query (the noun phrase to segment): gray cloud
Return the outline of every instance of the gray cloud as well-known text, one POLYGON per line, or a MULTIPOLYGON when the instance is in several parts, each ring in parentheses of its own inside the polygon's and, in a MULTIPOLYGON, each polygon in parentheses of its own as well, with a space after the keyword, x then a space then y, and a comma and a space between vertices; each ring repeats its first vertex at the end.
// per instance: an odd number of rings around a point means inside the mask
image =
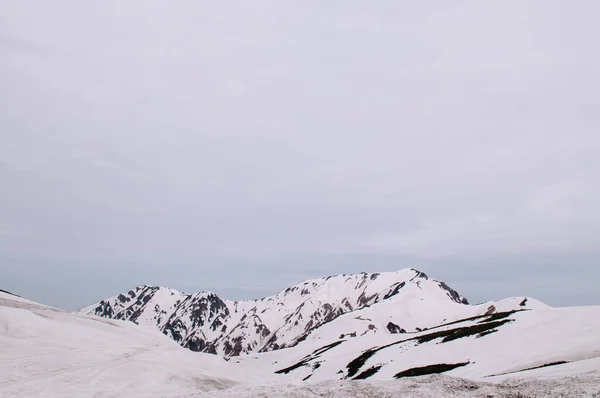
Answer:
POLYGON ((600 82, 596 1, 565 5, 556 1, 486 3, 466 1, 419 4, 387 1, 369 5, 359 2, 298 3, 264 2, 225 4, 206 2, 106 2, 98 3, 20 1, 0 4, 0 274, 2 287, 48 303, 72 308, 141 283, 167 284, 186 290, 211 289, 237 298, 271 293, 302 278, 330 273, 391 269, 415 265, 460 287, 474 301, 497 298, 521 291, 557 305, 599 303, 599 293, 580 295, 588 281, 600 278, 599 139, 598 87, 600 82), (555 281, 572 276, 573 268, 579 277, 558 291, 555 281), (481 275, 475 284, 468 275, 481 275))

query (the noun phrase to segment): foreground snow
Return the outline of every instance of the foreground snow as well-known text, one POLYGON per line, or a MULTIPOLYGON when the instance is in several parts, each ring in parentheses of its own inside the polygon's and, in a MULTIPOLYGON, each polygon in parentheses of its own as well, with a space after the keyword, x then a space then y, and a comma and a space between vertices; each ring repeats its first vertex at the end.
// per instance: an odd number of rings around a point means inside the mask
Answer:
POLYGON ((480 398, 484 397, 521 398, 565 398, 569 397, 578 398, 595 398, 600 397, 600 372, 592 372, 571 377, 562 377, 549 380, 535 379, 513 380, 498 384, 480 382, 439 375, 397 380, 390 382, 346 381, 329 381, 311 385, 276 385, 249 387, 236 387, 225 390, 184 396, 188 398, 206 398, 287 397, 291 398, 316 397, 345 398, 349 397, 394 398, 398 397, 407 398, 480 398))
MULTIPOLYGON (((184 349, 153 328, 137 326, 129 322, 112 321, 94 317, 88 317, 64 312, 0 292, 0 397, 19 396, 25 397, 46 396, 74 396, 132 397, 171 396, 231 387, 240 382, 230 379, 232 366, 221 358, 213 355, 196 353, 184 349)), ((255 379, 250 369, 244 369, 245 382, 260 381, 264 379, 255 379)))

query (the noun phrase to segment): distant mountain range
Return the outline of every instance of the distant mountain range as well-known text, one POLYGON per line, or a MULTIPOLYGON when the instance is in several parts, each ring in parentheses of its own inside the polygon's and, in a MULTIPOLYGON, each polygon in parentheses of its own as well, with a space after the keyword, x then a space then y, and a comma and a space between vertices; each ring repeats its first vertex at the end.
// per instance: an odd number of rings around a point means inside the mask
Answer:
POLYGON ((224 299, 211 292, 187 294, 165 287, 151 286, 141 286, 78 310, 79 313, 155 326, 184 347, 192 350, 228 356, 235 356, 245 353, 262 352, 295 346, 324 325, 331 323, 344 314, 351 313, 356 320, 354 328, 339 330, 340 334, 403 333, 416 331, 438 324, 454 316, 440 313, 407 317, 401 308, 416 300, 433 300, 443 306, 460 307, 469 303, 466 299, 443 282, 431 279, 424 273, 414 269, 407 269, 396 272, 345 274, 309 280, 287 288, 275 295, 256 300, 234 301, 224 299), (390 305, 396 307, 399 311, 389 311, 390 305))
POLYGON ((353 396, 477 397, 490 396, 517 397, 596 397, 600 392, 600 307, 553 308, 526 296, 474 305, 444 283, 430 278, 416 269, 387 273, 340 275, 303 282, 264 299, 247 301, 226 301, 211 293, 184 294, 165 287, 142 286, 70 314, 0 291, 0 396, 140 396, 231 397, 278 396, 309 397, 317 395, 338 397, 353 396))

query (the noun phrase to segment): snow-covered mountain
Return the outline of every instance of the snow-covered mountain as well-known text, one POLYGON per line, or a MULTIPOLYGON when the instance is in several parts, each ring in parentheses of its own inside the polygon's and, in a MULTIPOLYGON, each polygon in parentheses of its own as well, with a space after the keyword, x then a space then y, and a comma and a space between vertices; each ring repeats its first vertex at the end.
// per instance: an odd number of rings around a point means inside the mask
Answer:
MULTIPOLYGON (((257 300, 233 301, 223 299, 213 293, 207 292, 185 294, 166 287, 142 286, 80 309, 79 313, 155 326, 183 346, 192 350, 228 356, 235 356, 246 353, 263 352, 294 346, 316 333, 358 335, 381 333, 388 334, 414 332, 462 316, 465 312, 467 300, 443 282, 431 279, 425 274, 415 269, 406 269, 397 272, 346 274, 309 280, 287 288, 276 295, 257 300), (434 310, 417 309, 421 300, 431 303, 434 310), (342 322, 332 322, 343 315, 347 315, 342 322)), ((472 311, 466 310, 467 315, 472 315, 472 311)))
POLYGON ((542 375, 557 375, 578 374, 585 370, 600 369, 600 307, 553 308, 531 299, 515 298, 476 306, 472 309, 482 314, 444 323, 419 332, 399 335, 384 334, 359 337, 345 336, 322 338, 304 342, 293 349, 239 357, 241 363, 254 362, 266 365, 274 372, 305 381, 320 382, 334 379, 341 380, 356 379, 390 380, 406 377, 440 373, 474 380, 501 381, 508 378, 542 375))
MULTIPOLYGON (((396 295, 354 311, 349 311, 315 329, 293 347, 265 352, 254 352, 227 359, 183 348, 156 329, 156 323, 149 326, 65 312, 0 292, 0 397, 67 396, 190 397, 253 397, 257 396, 306 397, 316 396, 355 397, 405 396, 414 398, 451 397, 599 397, 600 390, 600 307, 552 308, 532 299, 520 297, 471 306, 440 296, 432 298, 407 295, 406 300, 395 300, 396 295), (389 319, 403 326, 389 329, 389 319)), ((420 275, 413 282, 429 280, 420 275)))

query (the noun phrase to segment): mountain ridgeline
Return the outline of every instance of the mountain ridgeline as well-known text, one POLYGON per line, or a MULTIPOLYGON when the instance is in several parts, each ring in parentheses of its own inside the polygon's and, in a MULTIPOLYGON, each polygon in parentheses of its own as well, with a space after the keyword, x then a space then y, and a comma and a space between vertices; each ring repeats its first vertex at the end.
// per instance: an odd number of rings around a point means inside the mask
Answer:
MULTIPOLYGON (((466 299, 443 282, 431 279, 425 274, 415 269, 406 269, 397 272, 345 274, 309 280, 287 288, 275 295, 256 300, 238 301, 225 300, 210 292, 186 294, 169 288, 145 285, 80 309, 79 313, 155 326, 182 346, 191 350, 228 356, 237 356, 244 353, 265 352, 294 346, 306 339, 317 330, 342 316, 356 315, 351 320, 362 327, 360 334, 373 333, 403 333, 420 331, 419 327, 403 324, 402 311, 390 311, 390 308, 399 308, 415 300, 433 300, 459 306, 468 304, 466 299), (363 310, 379 305, 383 309, 374 317, 361 316, 363 310)), ((356 335, 359 326, 353 327, 348 333, 356 335)))
POLYGON ((266 299, 238 302, 223 300, 211 293, 184 294, 165 288, 144 286, 73 313, 58 310, 0 291, 0 396, 5 397, 40 396, 126 396, 130 397, 176 396, 196 397, 315 396, 378 396, 417 395, 421 397, 481 397, 485 396, 522 397, 597 397, 600 375, 600 306, 553 308, 530 297, 512 297, 469 306, 462 297, 446 286, 413 269, 395 273, 344 275, 303 282, 266 299), (230 359, 191 350, 238 356, 230 359), (363 383, 353 383, 349 380, 367 380, 363 383), (134 323, 151 325, 140 328, 134 323), (421 383, 423 390, 414 389, 421 383))

